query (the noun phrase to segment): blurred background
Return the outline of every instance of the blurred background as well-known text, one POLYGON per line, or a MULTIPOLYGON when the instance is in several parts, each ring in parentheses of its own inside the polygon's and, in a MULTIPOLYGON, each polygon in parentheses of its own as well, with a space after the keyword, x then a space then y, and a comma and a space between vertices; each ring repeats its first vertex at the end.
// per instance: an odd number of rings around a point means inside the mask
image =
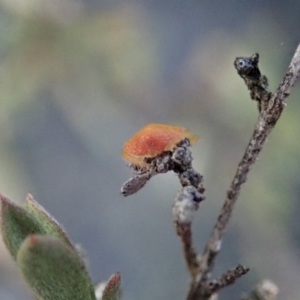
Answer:
MULTIPOLYGON (((95 283, 105 280, 116 271, 122 272, 123 300, 141 299, 146 300, 184 299, 188 289, 189 279, 183 258, 181 246, 172 226, 171 207, 180 185, 174 173, 155 177, 137 194, 124 199, 119 193, 121 184, 132 176, 120 155, 123 143, 145 124, 153 122, 179 125, 190 129, 201 137, 193 149, 195 168, 204 175, 207 200, 202 204, 194 221, 194 232, 197 249, 202 252, 223 202, 229 185, 249 139, 258 116, 257 105, 251 100, 242 79, 237 76, 232 63, 236 56, 249 56, 256 52, 260 53, 260 68, 269 78, 271 89, 275 90, 285 71, 299 41, 299 28, 300 2, 296 0, 285 1, 159 0, 0 0, 0 193, 21 204, 29 191, 64 226, 73 241, 81 244, 88 254, 90 271, 95 283)), ((243 292, 248 292, 260 279, 269 278, 280 287, 280 299, 300 299, 300 226, 298 212, 300 208, 300 143, 299 136, 300 92, 299 84, 293 89, 286 108, 242 191, 218 260, 215 275, 219 275, 242 262, 252 270, 233 286, 222 291, 221 300, 238 299, 243 292)), ((17 268, 0 240, 0 300, 32 299, 31 292, 24 283, 17 268)))

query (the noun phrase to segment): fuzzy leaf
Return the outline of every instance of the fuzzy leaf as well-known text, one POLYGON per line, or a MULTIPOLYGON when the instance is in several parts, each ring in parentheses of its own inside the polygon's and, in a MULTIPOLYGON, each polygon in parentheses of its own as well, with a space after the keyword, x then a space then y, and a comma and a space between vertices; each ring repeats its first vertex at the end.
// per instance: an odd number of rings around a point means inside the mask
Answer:
POLYGON ((28 194, 25 203, 24 207, 30 214, 34 216, 41 225, 47 234, 48 235, 55 237, 57 237, 65 242, 74 249, 75 249, 74 245, 71 242, 66 233, 60 225, 40 204, 36 202, 31 194, 28 194))
POLYGON ((70 248, 67 244, 59 239, 54 237, 35 235, 29 235, 23 243, 17 255, 17 262, 26 281, 39 298, 46 300, 95 300, 95 293, 90 278, 82 260, 77 253, 70 248))
POLYGON ((7 248, 14 259, 16 259, 17 253, 22 243, 28 235, 33 234, 45 234, 46 232, 37 220, 28 212, 23 208, 13 203, 9 200, 1 195, 0 194, 1 212, 1 228, 3 240, 7 248))
POLYGON ((118 300, 120 296, 120 292, 121 276, 119 272, 117 272, 110 277, 104 289, 102 297, 102 300, 118 300))

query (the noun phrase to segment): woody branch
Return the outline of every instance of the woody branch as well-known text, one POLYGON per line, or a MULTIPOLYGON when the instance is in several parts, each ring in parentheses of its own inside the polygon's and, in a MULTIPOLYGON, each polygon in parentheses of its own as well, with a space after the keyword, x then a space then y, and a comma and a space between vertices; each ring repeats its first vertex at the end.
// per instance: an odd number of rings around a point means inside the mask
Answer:
POLYGON ((267 138, 276 124, 285 106, 286 100, 290 93, 292 87, 295 83, 300 73, 300 44, 299 44, 283 79, 279 86, 274 94, 269 93, 267 89, 267 81, 265 77, 260 75, 258 67, 258 56, 249 58, 237 58, 235 65, 239 74, 245 80, 246 84, 250 90, 251 98, 258 101, 260 114, 253 133, 242 159, 239 164, 235 175, 227 192, 227 196, 212 232, 211 236, 206 246, 199 264, 199 270, 197 275, 193 278, 187 298, 187 300, 207 300, 211 295, 203 292, 213 269, 216 257, 220 250, 223 238, 235 204, 238 198, 242 184, 246 182, 248 173, 262 150, 267 138), (251 58, 252 58, 252 67, 251 64, 251 58))

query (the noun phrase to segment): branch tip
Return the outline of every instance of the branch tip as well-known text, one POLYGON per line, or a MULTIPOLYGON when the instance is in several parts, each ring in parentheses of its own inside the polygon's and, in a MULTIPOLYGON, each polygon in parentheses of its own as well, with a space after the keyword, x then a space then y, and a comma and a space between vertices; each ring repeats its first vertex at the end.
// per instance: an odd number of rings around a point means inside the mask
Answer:
POLYGON ((267 138, 276 124, 286 104, 286 100, 290 93, 291 88, 295 83, 300 73, 300 44, 299 44, 289 66, 285 75, 276 92, 273 94, 268 91, 268 82, 265 76, 261 75, 258 65, 259 57, 257 53, 249 58, 240 57, 235 60, 234 64, 240 76, 244 79, 246 84, 250 90, 251 98, 258 101, 260 114, 259 118, 255 126, 252 136, 246 149, 244 155, 239 164, 235 175, 227 192, 227 196, 212 232, 209 240, 207 243, 199 264, 199 273, 193 278, 187 298, 189 300, 208 300, 209 298, 204 292, 211 275, 216 257, 222 247, 216 247, 216 245, 221 246, 222 241, 235 204, 238 198, 242 184, 246 182, 248 173, 260 154, 267 138))

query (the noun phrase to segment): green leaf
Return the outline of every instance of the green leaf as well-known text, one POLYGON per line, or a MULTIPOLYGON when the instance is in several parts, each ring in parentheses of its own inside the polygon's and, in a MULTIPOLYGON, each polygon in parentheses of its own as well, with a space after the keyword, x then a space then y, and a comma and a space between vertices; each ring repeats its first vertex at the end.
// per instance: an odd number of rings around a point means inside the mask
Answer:
POLYGON ((16 259, 17 253, 22 243, 28 235, 33 234, 45 234, 46 232, 38 221, 28 212, 23 208, 13 203, 9 200, 1 195, 0 194, 1 213, 0 211, 1 221, 1 228, 3 240, 7 248, 14 259, 16 259))
POLYGON ((69 246, 58 238, 38 235, 29 235, 23 243, 17 255, 17 261, 23 275, 28 284, 37 295, 44 300, 95 300, 95 293, 90 278, 82 260, 76 252, 72 250, 69 246))
POLYGON ((120 292, 121 276, 119 272, 117 272, 110 277, 104 289, 102 297, 102 300, 118 300, 120 297, 120 292))
POLYGON ((66 233, 60 225, 41 205, 36 202, 31 194, 28 194, 25 203, 24 208, 39 222, 47 234, 51 236, 60 238, 63 242, 64 241, 75 250, 74 246, 71 242, 66 233))

